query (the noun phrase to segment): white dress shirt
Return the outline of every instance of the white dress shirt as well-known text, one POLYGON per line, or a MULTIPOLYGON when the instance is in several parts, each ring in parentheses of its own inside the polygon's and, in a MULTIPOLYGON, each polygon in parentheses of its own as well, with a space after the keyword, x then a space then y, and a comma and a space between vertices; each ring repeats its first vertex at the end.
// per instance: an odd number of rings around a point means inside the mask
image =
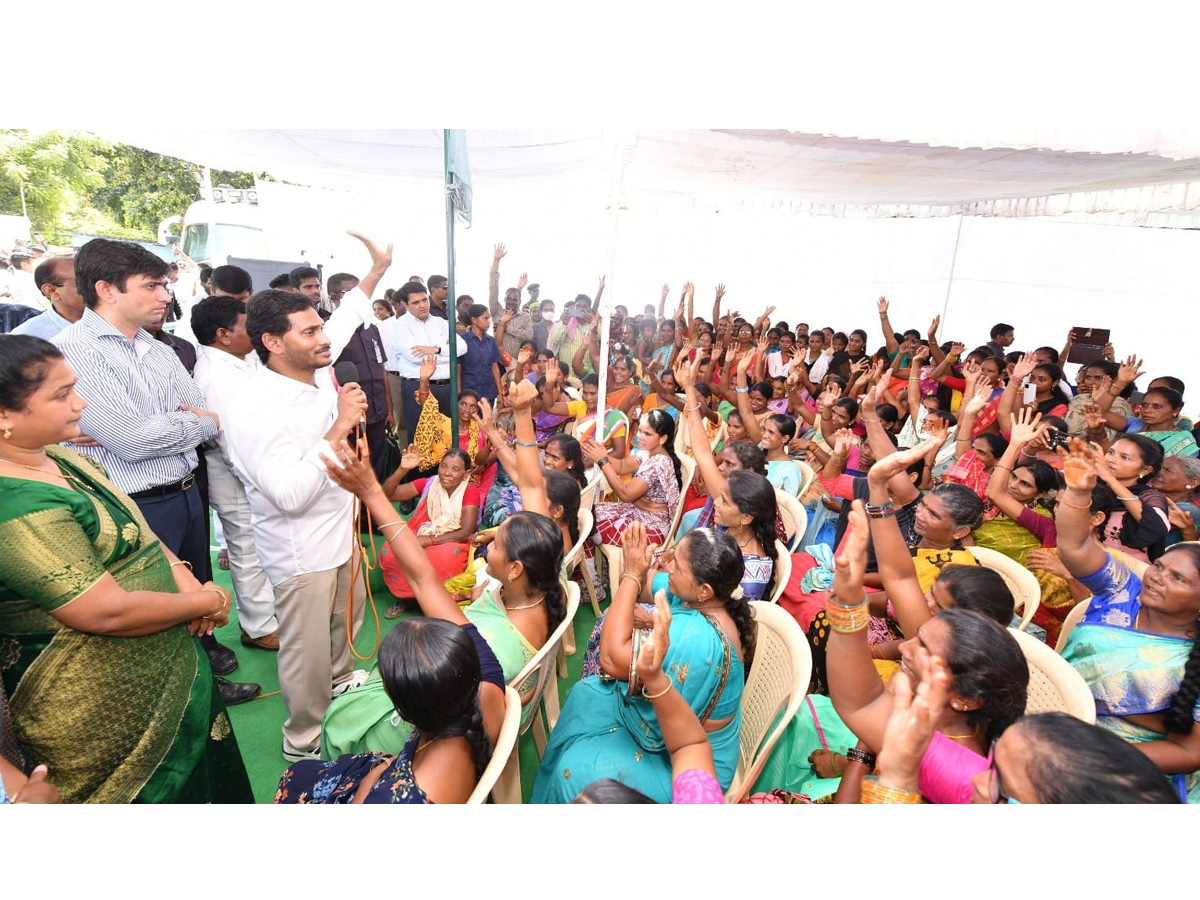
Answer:
POLYGON ((399 374, 399 355, 396 345, 396 328, 399 320, 394 316, 374 323, 379 331, 383 344, 385 356, 384 367, 386 371, 399 374))
MULTIPOLYGON (((418 346, 433 346, 441 348, 437 359, 437 367, 430 380, 447 380, 450 376, 449 335, 450 322, 431 314, 423 322, 410 312, 398 320, 395 330, 396 361, 401 378, 419 378, 422 357, 412 352, 412 348, 418 346)), ((464 355, 467 350, 465 341, 458 340, 456 347, 458 356, 464 355)))
POLYGON ((217 414, 222 424, 217 435, 217 443, 226 462, 231 462, 226 434, 228 409, 235 397, 245 389, 261 365, 254 350, 243 359, 214 347, 200 346, 193 376, 205 397, 205 408, 217 414))
MULTIPOLYGON (((324 436, 336 419, 337 395, 330 366, 314 372, 315 386, 279 374, 263 365, 230 402, 222 428, 234 470, 246 487, 258 555, 273 586, 299 575, 338 568, 349 559, 352 547, 353 496, 329 481, 321 456, 336 457, 324 436)), ((324 326, 334 359, 338 357, 355 330, 372 317, 370 299, 357 287, 349 292, 324 326)))
POLYGON ((48 302, 37 287, 34 275, 30 272, 14 268, 10 287, 12 303, 27 306, 40 311, 47 308, 48 302))

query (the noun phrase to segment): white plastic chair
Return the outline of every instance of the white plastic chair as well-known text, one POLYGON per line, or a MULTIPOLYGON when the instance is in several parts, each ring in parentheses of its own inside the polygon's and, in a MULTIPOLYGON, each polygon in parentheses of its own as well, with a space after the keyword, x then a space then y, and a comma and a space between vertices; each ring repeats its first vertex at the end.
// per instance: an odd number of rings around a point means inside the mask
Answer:
POLYGON ((490 794, 495 804, 521 804, 522 800, 519 769, 516 746, 520 730, 521 708, 520 697, 512 687, 505 687, 505 715, 491 758, 474 790, 467 800, 466 804, 484 804, 490 794))
POLYGON ((775 540, 775 546, 777 557, 774 573, 775 580, 771 596, 769 598, 770 604, 777 604, 790 578, 792 570, 792 554, 782 542, 775 540))
POLYGON ((569 582, 563 585, 567 608, 565 617, 534 657, 508 684, 518 692, 522 707, 521 712, 520 733, 524 734, 532 725, 534 741, 540 755, 544 752, 549 729, 553 729, 559 715, 560 705, 556 666, 559 647, 565 635, 573 626, 573 620, 578 609, 580 596, 578 586, 569 582), (546 722, 545 727, 541 719, 544 711, 546 722))
POLYGON ((816 477, 816 473, 812 466, 805 462, 801 461, 796 461, 801 471, 801 483, 796 495, 797 498, 803 498, 811 486, 816 477))
POLYGON ((1065 660, 1040 640, 1019 630, 1009 628, 1009 632, 1018 642, 1029 666, 1030 676, 1025 714, 1056 711, 1066 713, 1091 724, 1096 721, 1096 708, 1094 696, 1083 677, 1065 660))
POLYGON ((780 490, 776 488, 775 493, 780 516, 785 530, 789 536, 788 550, 794 552, 802 541, 808 526, 808 514, 806 509, 795 496, 780 490))
MULTIPOLYGON (((564 556, 561 572, 563 583, 573 584, 572 575, 575 570, 584 563, 586 543, 594 525, 594 516, 590 508, 581 508, 578 517, 579 537, 569 553, 564 556)), ((567 677, 565 656, 574 654, 576 649, 573 630, 568 630, 563 640, 563 652, 559 659, 559 672, 561 677, 567 677)), ((585 566, 582 579, 588 592, 595 615, 599 619, 600 613, 594 587, 585 566)))
POLYGON ((807 640, 795 619, 785 610, 771 603, 753 600, 751 604, 756 624, 755 656, 744 689, 741 707, 743 715, 737 769, 725 796, 728 803, 737 803, 748 794, 777 742, 803 702, 811 676, 812 658, 807 640))
POLYGON ((1055 647, 1055 652, 1061 654, 1067 643, 1068 637, 1084 616, 1090 604, 1090 597, 1078 603, 1073 607, 1064 620, 1055 647))
MULTIPOLYGON (((696 462, 689 457, 683 455, 680 459, 683 481, 680 493, 680 501, 677 506, 667 533, 665 547, 674 546, 674 538, 683 510, 683 498, 692 482, 696 471, 696 462)), ((615 597, 623 567, 623 550, 621 546, 601 544, 597 547, 604 558, 608 572, 608 578, 610 590, 610 598, 615 597)))
POLYGON ((1003 578, 1014 598, 1014 612, 1021 611, 1020 630, 1024 632, 1040 604, 1041 589, 1034 574, 1022 565, 997 551, 982 547, 973 546, 968 549, 979 564, 995 571, 1003 578))

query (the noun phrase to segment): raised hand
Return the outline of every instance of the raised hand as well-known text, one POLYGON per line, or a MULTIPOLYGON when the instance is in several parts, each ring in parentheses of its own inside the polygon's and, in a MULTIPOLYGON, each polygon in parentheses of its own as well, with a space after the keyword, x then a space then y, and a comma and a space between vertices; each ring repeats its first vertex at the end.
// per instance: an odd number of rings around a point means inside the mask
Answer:
POLYGON ((1089 431, 1098 432, 1104 430, 1106 425, 1105 416, 1103 412, 1095 401, 1088 401, 1083 404, 1081 408, 1085 418, 1089 431))
POLYGON ((1024 353, 1019 361, 1015 364, 1012 375, 1012 380, 1020 382, 1025 380, 1031 374, 1038 364, 1036 356, 1032 353, 1024 353))
POLYGON ((855 435, 850 429, 843 428, 838 430, 835 434, 834 454, 845 459, 850 450, 857 442, 855 435))
POLYGON ((940 325, 940 315, 936 315, 932 321, 928 329, 927 335, 932 343, 935 339, 937 330, 940 325))
POLYGON ((892 677, 888 687, 893 697, 892 710, 887 723, 877 762, 878 777, 881 784, 905 790, 917 790, 921 764, 933 733, 935 724, 945 708, 949 698, 952 675, 941 657, 931 656, 924 646, 917 646, 912 658, 919 682, 915 684, 907 672, 902 670, 892 677))
POLYGON ((433 377, 436 371, 437 365, 437 357, 433 355, 427 355, 422 358, 419 373, 419 379, 425 381, 433 377))
POLYGON ((978 382, 975 392, 971 397, 966 406, 964 411, 964 415, 976 415, 986 407, 990 400, 992 389, 989 381, 982 377, 978 382))
POLYGON ((684 290, 688 298, 694 298, 694 284, 690 281, 685 284, 684 290))
POLYGON ((522 272, 518 280, 517 288, 518 292, 522 291, 528 283, 527 273, 522 272))
POLYGON ((877 307, 878 313, 882 316, 886 315, 889 310, 889 302, 884 296, 880 296, 877 302, 877 307))
POLYGON ((661 290, 661 299, 665 301, 669 293, 669 284, 664 283, 661 290))
POLYGON ((528 409, 537 397, 538 393, 536 387, 526 379, 522 379, 509 390, 509 404, 516 411, 528 409))
POLYGON ((522 347, 518 354, 517 361, 519 365, 527 365, 531 364, 534 358, 534 351, 528 347, 522 347))
POLYGON ((1024 407, 1015 414, 1011 428, 1010 443, 1021 445, 1027 444, 1033 440, 1040 430, 1041 413, 1030 407, 1024 407))
POLYGON ((841 387, 835 383, 831 383, 828 387, 820 396, 820 403, 823 411, 831 411, 839 399, 841 399, 842 391, 841 387))
POLYGON ((640 582, 649 570, 653 561, 653 546, 649 544, 645 528, 641 522, 635 520, 622 532, 623 574, 633 574, 640 582))
POLYGON ((753 358, 753 354, 746 352, 741 355, 737 363, 737 371, 739 375, 745 375, 750 368, 753 358))
POLYGON ((852 504, 848 519, 848 526, 841 550, 835 561, 834 593, 839 597, 851 602, 864 597, 863 582, 867 561, 867 546, 869 538, 868 524, 863 501, 855 499, 852 504))
POLYGON ((603 291, 605 287, 606 281, 606 276, 602 274, 599 278, 598 289, 597 295, 603 291))
POLYGON ((501 315, 499 324, 506 325, 513 319, 516 313, 512 309, 505 308, 501 315))
POLYGON ((958 342, 952 342, 950 352, 948 355, 955 357, 956 359, 960 358, 966 349, 965 344, 958 342))
POLYGON ((1143 361, 1131 355, 1126 360, 1120 367, 1117 378, 1117 380, 1125 385, 1129 385, 1136 381, 1144 372, 1141 368, 1143 361))
POLYGON ((494 263, 498 264, 503 257, 506 256, 506 249, 504 243, 496 243, 494 247, 494 263))
POLYGON ((918 345, 913 352, 911 358, 911 367, 918 367, 931 356, 931 351, 929 347, 924 345, 918 345))
POLYGON ((716 300, 719 301, 721 300, 726 292, 726 285, 723 283, 719 283, 716 288, 716 300))
POLYGON ((414 444, 409 444, 404 450, 401 458, 400 467, 409 470, 413 470, 419 466, 421 459, 421 454, 414 444))
POLYGON ((913 447, 891 453, 876 462, 868 471, 868 480, 873 484, 885 484, 893 476, 904 470, 913 463, 927 456, 933 451, 943 445, 947 434, 946 430, 938 429, 936 433, 931 430, 929 436, 913 447))
POLYGON ((1095 486, 1098 476, 1095 460, 1096 453, 1083 441, 1078 438, 1070 437, 1066 448, 1060 447, 1057 451, 1064 461, 1062 473, 1067 488, 1090 493, 1095 486))
POLYGON ((1107 375, 1103 375, 1097 384, 1092 390, 1092 396, 1093 400, 1098 402, 1110 389, 1113 383, 1113 379, 1107 375))
POLYGON ((385 270, 392 265, 393 244, 389 243, 383 252, 365 235, 348 229, 346 233, 363 243, 371 257, 373 268, 381 268, 385 270))

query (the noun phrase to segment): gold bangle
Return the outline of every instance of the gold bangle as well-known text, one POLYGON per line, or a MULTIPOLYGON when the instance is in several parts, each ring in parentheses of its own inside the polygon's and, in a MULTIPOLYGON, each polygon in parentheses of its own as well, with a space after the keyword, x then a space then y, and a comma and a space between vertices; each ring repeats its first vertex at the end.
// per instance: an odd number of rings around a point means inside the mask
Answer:
POLYGON ((642 579, 638 576, 631 573, 623 573, 621 577, 620 582, 627 578, 631 579, 637 584, 639 589, 641 588, 642 584, 642 579))
POLYGON ((404 526, 407 523, 403 520, 397 520, 392 522, 381 524, 377 526, 377 530, 379 530, 382 534, 382 529, 396 525, 400 525, 404 526))
POLYGON ((861 787, 861 803, 866 804, 921 804, 926 802, 919 792, 880 784, 877 778, 864 778, 861 787))
POLYGON ((836 602, 836 597, 827 597, 826 606, 826 615, 834 632, 845 634, 851 634, 866 629, 869 617, 869 610, 868 603, 865 597, 861 603, 849 606, 836 602))
POLYGON ((191 563, 185 560, 179 560, 170 564, 171 569, 178 566, 186 566, 189 570, 193 570, 193 567, 191 563))
POLYGON ((201 617, 208 619, 213 619, 217 616, 221 615, 227 608, 229 599, 225 592, 216 587, 208 588, 208 589, 218 594, 221 598, 221 604, 217 611, 201 617))
POLYGON ((672 689, 673 685, 668 677, 668 683, 666 688, 659 692, 651 695, 646 693, 645 687, 642 688, 642 696, 646 699, 651 700, 659 698, 665 695, 672 689))
POLYGON ((1064 506, 1073 509, 1090 511, 1092 507, 1091 501, 1086 505, 1082 506, 1068 503, 1064 495, 1061 501, 1064 506))

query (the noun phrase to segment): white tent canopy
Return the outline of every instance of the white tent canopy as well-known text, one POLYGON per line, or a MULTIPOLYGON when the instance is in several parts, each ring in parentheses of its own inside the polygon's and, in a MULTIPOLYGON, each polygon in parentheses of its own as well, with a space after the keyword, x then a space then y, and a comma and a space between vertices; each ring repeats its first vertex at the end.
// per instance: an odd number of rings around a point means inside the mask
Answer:
MULTIPOLYGON (((468 131, 473 176, 480 183, 543 181, 566 175, 593 175, 618 193, 620 202, 665 205, 702 198, 704 202, 790 204, 797 210, 842 215, 1041 215, 1079 212, 1179 211, 1200 208, 1200 133, 1144 131, 1111 134, 1055 132, 912 135, 906 138, 834 136, 802 130, 634 130, 630 131, 468 131)), ((101 131, 106 137, 220 169, 269 172, 277 177, 325 187, 343 187, 386 179, 441 178, 443 134, 437 130, 180 130, 116 126, 101 131)))

